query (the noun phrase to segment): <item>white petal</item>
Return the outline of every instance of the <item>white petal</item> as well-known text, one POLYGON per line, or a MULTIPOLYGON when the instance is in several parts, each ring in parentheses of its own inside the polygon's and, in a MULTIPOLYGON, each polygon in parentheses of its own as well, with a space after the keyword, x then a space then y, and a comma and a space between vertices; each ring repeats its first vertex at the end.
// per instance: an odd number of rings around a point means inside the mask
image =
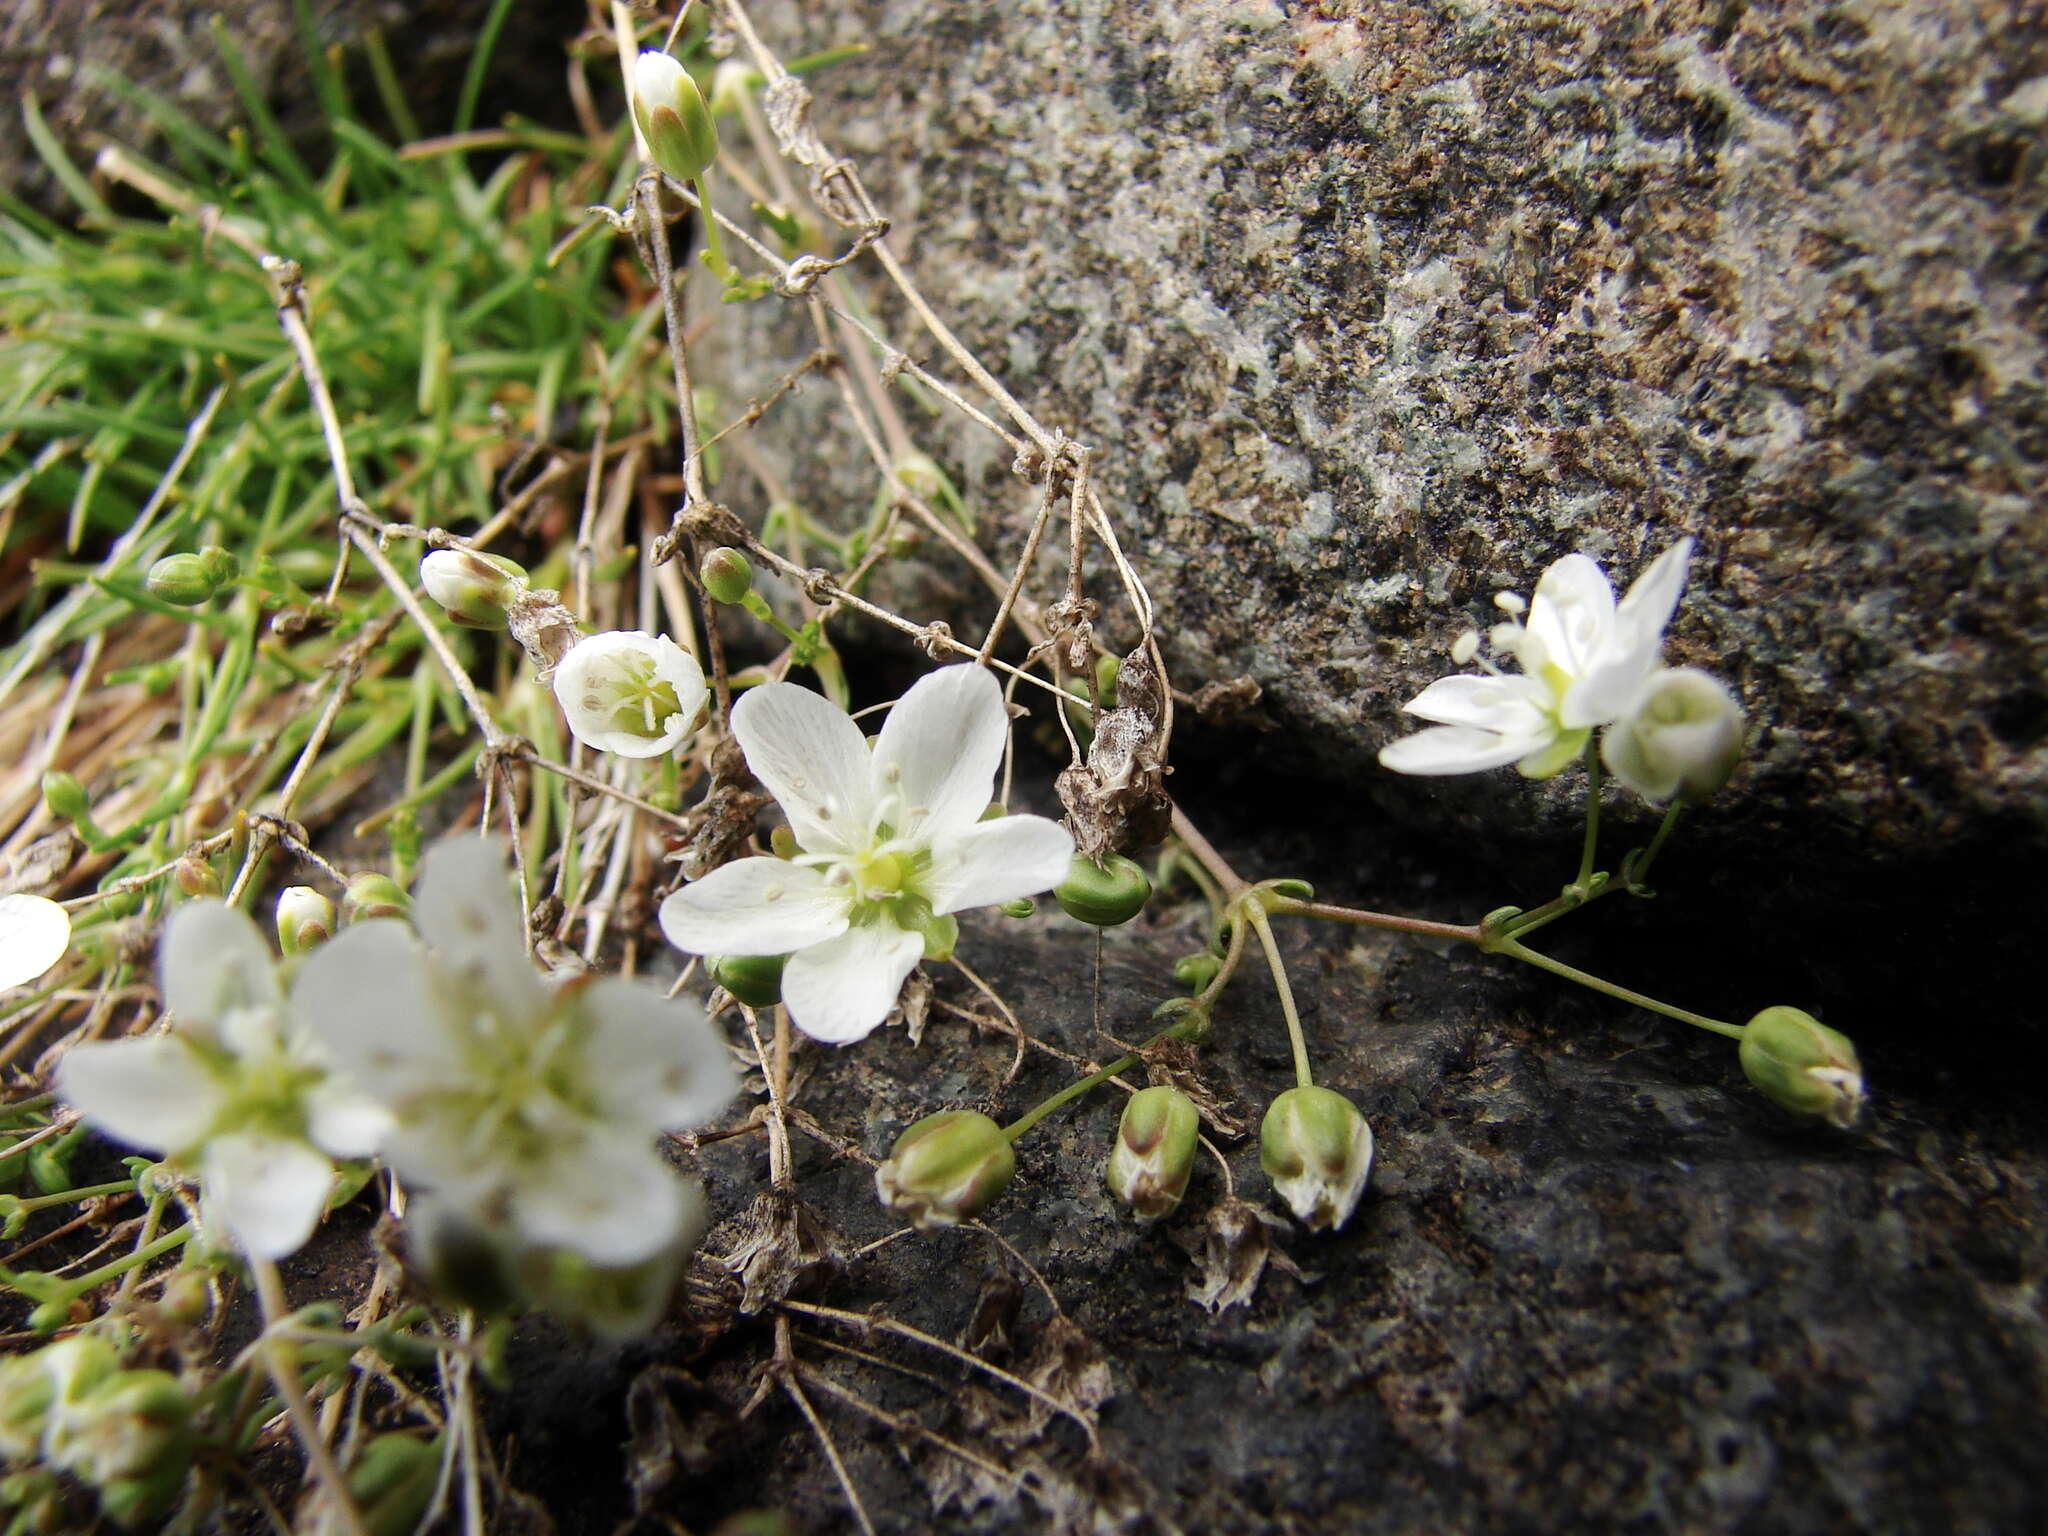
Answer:
POLYGON ((836 937, 847 929, 849 898, 845 888, 829 886, 817 869, 770 857, 751 857, 725 865, 663 899, 658 918, 668 941, 688 954, 782 955, 836 937))
POLYGON ((738 1082, 725 1043, 695 1003, 667 999, 652 989, 616 976, 598 980, 578 995, 590 1027, 584 1045, 584 1059, 595 1098, 615 1123, 656 1130, 685 1130, 707 1123, 738 1092, 738 1082))
POLYGON ((789 683, 769 682, 748 690, 734 706, 731 725, 749 766, 781 806, 799 843, 809 852, 862 852, 872 831, 875 793, 871 753, 858 725, 821 695, 789 683))
POLYGON ((226 1224, 240 1247, 254 1257, 273 1260, 285 1257, 303 1245, 323 1213, 334 1182, 334 1170, 329 1160, 300 1140, 240 1133, 214 1137, 207 1145, 201 1161, 202 1196, 212 1216, 226 1224))
POLYGON ((896 1002, 903 983, 923 952, 923 937, 882 920, 854 928, 831 940, 794 953, 783 972, 782 993, 793 1022, 809 1036, 827 1043, 843 1044, 861 1040, 879 1026, 896 1002))
POLYGON ((874 747, 873 760, 880 794, 900 794, 903 810, 895 828, 898 834, 933 842, 975 823, 987 808, 1008 735, 1009 720, 996 679, 989 669, 968 663, 941 668, 921 678, 890 711, 874 747))
POLYGON ((438 845, 425 855, 414 903, 414 923, 433 953, 436 978, 477 996, 502 1019, 512 1024, 532 1020, 547 1009, 550 996, 538 977, 523 940, 521 915, 502 848, 494 839, 467 835, 438 845))
POLYGON ((1505 733, 1526 734, 1545 730, 1547 692, 1531 678, 1499 676, 1453 676, 1437 680, 1403 708, 1407 712, 1434 723, 1505 733))
POLYGON ((648 758, 667 755, 692 734, 702 713, 708 690, 697 660, 668 637, 639 632, 608 631, 586 637, 575 644, 557 665, 552 685, 573 735, 589 747, 629 757, 648 758), (668 685, 677 702, 677 709, 648 719, 635 702, 643 697, 649 682, 668 685))
POLYGON ((1015 814, 972 825, 936 850, 928 891, 934 910, 941 914, 1008 901, 1046 891, 1065 879, 1074 851, 1073 839, 1063 827, 1047 818, 1015 814))
POLYGON ((353 925, 306 956, 293 981, 291 1011, 323 1054, 361 1090, 389 1103, 426 1089, 460 1082, 463 1075, 458 1038, 442 1011, 439 995, 429 977, 427 956, 406 925, 387 919, 353 925))
POLYGON ((1543 741, 1466 727, 1437 726, 1391 742, 1380 750, 1379 761, 1387 769, 1411 775, 1439 776, 1482 771, 1513 763, 1542 745, 1543 741))
POLYGON ((683 1180, 648 1143, 636 1137, 598 1132, 567 1144, 542 1167, 527 1170, 513 1192, 514 1220, 520 1235, 531 1242, 570 1249, 603 1266, 628 1266, 649 1259, 677 1241, 688 1211, 683 1180))
POLYGON ((376 1154, 392 1127, 395 1115, 385 1105, 361 1092, 351 1081, 338 1077, 329 1077, 307 1092, 304 1101, 310 1138, 319 1148, 335 1158, 365 1158, 376 1154))
POLYGON ((231 1009, 268 1007, 281 1001, 274 955, 253 919, 239 909, 215 900, 189 902, 175 910, 167 923, 161 944, 160 983, 164 1004, 183 1028, 196 1032, 217 1032, 231 1009))
POLYGON ((47 898, 26 894, 11 894, 0 898, 0 993, 34 980, 54 966, 68 948, 72 924, 63 908, 47 898))
POLYGON ((1659 641, 1674 612, 1685 583, 1694 540, 1689 535, 1668 548, 1637 578, 1619 604, 1617 616, 1641 637, 1648 636, 1659 641))
POLYGON ((1575 678, 1597 664, 1612 627, 1615 605, 1611 586, 1597 564, 1585 555, 1573 553, 1553 563, 1538 582, 1526 627, 1549 660, 1575 678))
POLYGON ((58 1063, 55 1086, 58 1095, 111 1138, 149 1151, 178 1152, 199 1143, 223 1103, 223 1091, 189 1044, 175 1034, 160 1034, 138 1039, 72 1045, 58 1063))

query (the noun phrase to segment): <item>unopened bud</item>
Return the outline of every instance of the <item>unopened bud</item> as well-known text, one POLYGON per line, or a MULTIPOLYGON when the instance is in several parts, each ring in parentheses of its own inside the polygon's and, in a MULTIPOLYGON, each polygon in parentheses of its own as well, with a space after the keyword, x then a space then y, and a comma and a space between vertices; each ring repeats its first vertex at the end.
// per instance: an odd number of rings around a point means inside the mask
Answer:
POLYGON ((239 574, 239 562, 225 550, 210 548, 198 553, 177 553, 163 557, 152 565, 145 578, 145 590, 160 601, 178 606, 195 607, 206 603, 239 574))
POLYGON ((1373 1153, 1373 1136, 1365 1119, 1350 1101, 1330 1089, 1307 1085, 1283 1092, 1269 1107, 1261 1127, 1261 1165, 1297 1218, 1314 1230, 1340 1229, 1352 1214, 1368 1181, 1373 1153))
POLYGON ((1661 803, 1681 793, 1689 800, 1701 800, 1725 786, 1740 758, 1745 732, 1745 718, 1733 695, 1717 678, 1694 668, 1660 669, 1649 681, 1631 709, 1605 731, 1601 745, 1602 760, 1613 775, 1650 801, 1661 803))
POLYGON ((1106 706, 1114 704, 1121 665, 1119 658, 1111 655, 1097 657, 1094 672, 1095 699, 1106 706))
POLYGON ((697 179, 718 156, 718 140, 712 115, 691 75, 675 58, 660 50, 641 51, 634 65, 630 87, 632 111, 650 157, 658 169, 675 180, 687 182, 697 179))
POLYGON ((950 484, 937 462, 927 455, 913 451, 898 456, 893 463, 891 473, 896 482, 921 500, 929 501, 942 496, 950 488, 950 484))
POLYGON ((711 551, 705 556, 700 569, 700 578, 707 593, 717 602, 724 604, 738 604, 745 600, 752 587, 753 570, 750 563, 740 551, 725 545, 711 551))
POLYGON ((304 885, 284 888, 278 898, 276 908, 276 929, 280 947, 286 956, 301 954, 332 937, 336 922, 336 912, 333 902, 315 889, 304 885))
POLYGON ((1212 983, 1220 968, 1220 959, 1212 954, 1204 952, 1185 956, 1175 963, 1172 973, 1176 981, 1192 993, 1200 993, 1212 983))
POLYGON ((711 979, 740 1002, 751 1008, 764 1008, 781 1002, 781 979, 788 955, 769 955, 765 956, 708 956, 704 958, 705 968, 711 979))
POLYGON ((427 1441, 411 1434, 392 1432, 375 1436, 358 1452, 347 1476, 348 1491, 370 1536, 409 1536, 417 1529, 437 1485, 442 1457, 439 1441, 427 1441))
POLYGON ((1075 854, 1065 878, 1054 888, 1053 895, 1062 909, 1079 920, 1097 926, 1115 926, 1130 920, 1142 909, 1152 893, 1151 882, 1140 865, 1125 856, 1112 854, 1099 863, 1083 854, 1075 854))
POLYGON ((342 905, 343 917, 350 923, 383 918, 407 919, 410 912, 410 901, 405 891, 389 876, 373 871, 363 871, 351 877, 345 890, 342 905))
POLYGON ((1161 1219, 1176 1209, 1185 1193, 1194 1162, 1199 1133, 1199 1116, 1192 1101, 1176 1088, 1162 1085, 1140 1090, 1127 1101, 1106 1168, 1106 1180, 1111 1191, 1141 1222, 1161 1219))
POLYGON ((1821 1117, 1837 1127, 1847 1128, 1858 1118, 1864 1097, 1864 1083, 1856 1050, 1848 1037, 1822 1024, 1801 1010, 1783 1005, 1766 1008, 1748 1022, 1740 1039, 1739 1060, 1747 1079, 1780 1106, 1797 1114, 1821 1117))
POLYGON ((998 904, 997 910, 1006 916, 1019 919, 1032 917, 1036 912, 1036 904, 1030 897, 1022 897, 998 904))
POLYGON ((466 627, 489 629, 504 628, 506 607, 526 589, 528 574, 523 567, 506 558, 469 549, 444 549, 430 552, 421 562, 420 577, 429 596, 446 611, 453 622, 466 627))
POLYGON ((223 893, 223 884, 218 874, 206 860, 190 855, 185 855, 176 860, 172 869, 172 881, 180 893, 190 898, 219 898, 223 893))
POLYGON ((91 823, 91 805, 81 782, 72 774, 59 770, 50 770, 43 775, 41 788, 45 804, 52 814, 63 820, 75 823, 91 823))
POLYGON ((876 1170, 876 1189, 884 1204, 920 1227, 952 1225, 980 1214, 1003 1192, 1015 1174, 1014 1152, 1001 1127, 986 1115, 974 1111, 952 1110, 931 1115, 913 1124, 899 1136, 889 1157, 876 1170))
POLYGON ((171 1322, 186 1326, 196 1326, 206 1321, 211 1312, 213 1301, 211 1286, 205 1273, 197 1268, 180 1268, 171 1272, 164 1282, 158 1303, 158 1311, 171 1322))

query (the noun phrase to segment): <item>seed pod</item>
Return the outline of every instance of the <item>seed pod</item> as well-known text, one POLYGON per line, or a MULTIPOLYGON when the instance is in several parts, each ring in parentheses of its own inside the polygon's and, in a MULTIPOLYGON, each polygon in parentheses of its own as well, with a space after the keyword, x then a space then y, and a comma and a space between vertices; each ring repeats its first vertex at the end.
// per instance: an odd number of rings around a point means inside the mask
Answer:
POLYGON ((1300 1220, 1312 1229, 1338 1230, 1353 1212, 1369 1178, 1374 1141, 1367 1122, 1347 1098, 1325 1087, 1305 1086, 1285 1091, 1270 1105, 1261 1127, 1261 1164, 1279 1193, 1300 1220))
POLYGON ((781 979, 788 955, 769 955, 765 956, 705 956, 705 970, 713 981, 746 1006, 757 1009, 771 1006, 781 1001, 781 979))
POLYGON ((1177 1089, 1163 1085, 1140 1090, 1127 1101, 1106 1167, 1106 1181, 1113 1194, 1141 1221, 1154 1221, 1171 1214, 1183 1198, 1191 1174, 1199 1135, 1199 1116, 1192 1101, 1177 1089))
POLYGON ((974 1111, 952 1110, 931 1115, 913 1124, 898 1137, 890 1156, 876 1170, 876 1187, 882 1202, 920 1227, 947 1226, 977 1216, 997 1198, 1015 1175, 1014 1153, 1000 1126, 987 1116, 974 1111))
POLYGON ((1760 1011, 1745 1027, 1739 1044, 1739 1060, 1747 1079, 1783 1108, 1797 1114, 1819 1117, 1838 1127, 1847 1128, 1859 1117, 1864 1095, 1864 1083, 1855 1046, 1846 1036, 1818 1022, 1800 1009, 1779 1005, 1760 1011))
POLYGON ((700 568, 700 578, 707 593, 717 602, 730 605, 743 602, 752 588, 753 571, 750 563, 740 551, 725 546, 711 550, 705 557, 700 568))
POLYGON ((1083 854, 1075 854, 1066 877, 1052 892, 1061 908, 1076 919, 1100 927, 1115 926, 1130 920, 1144 907, 1152 892, 1151 882, 1142 867, 1129 858, 1114 853, 1099 863, 1083 854))

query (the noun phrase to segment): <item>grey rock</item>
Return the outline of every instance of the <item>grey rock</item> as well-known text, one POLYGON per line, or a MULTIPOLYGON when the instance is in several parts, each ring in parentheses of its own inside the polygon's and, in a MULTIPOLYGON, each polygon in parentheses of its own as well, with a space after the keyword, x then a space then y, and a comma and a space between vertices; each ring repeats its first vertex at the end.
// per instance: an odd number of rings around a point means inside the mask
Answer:
MULTIPOLYGON (((1399 814, 1481 831, 1566 824, 1576 775, 1534 791, 1507 772, 1458 783, 1397 783, 1372 762, 1461 629, 1488 622, 1495 589, 1522 590, 1559 554, 1583 549, 1623 581, 1684 531, 1700 544, 1668 656, 1727 677, 1757 727, 1724 834, 1755 852, 1797 843, 1848 862, 1880 849, 1921 857, 1968 836, 2029 861, 2048 843, 2048 519, 2039 511, 2048 440, 2041 311, 2048 288, 2048 35, 1999 0, 1873 6, 1685 1, 1664 6, 1322 3, 850 0, 828 7, 766 0, 756 17, 784 55, 854 41, 871 51, 817 79, 819 128, 862 167, 914 274, 967 342, 1041 418, 1085 442, 1162 609, 1178 686, 1250 674, 1284 735, 1259 747, 1294 767, 1358 783, 1399 814)), ((1029 501, 987 435, 942 423, 935 441, 1015 538, 1029 501)), ((907 317, 892 313, 893 337, 948 374, 907 317)), ((819 441, 807 420, 786 439, 795 454, 819 441)), ((861 495, 845 476, 821 494, 861 495)))

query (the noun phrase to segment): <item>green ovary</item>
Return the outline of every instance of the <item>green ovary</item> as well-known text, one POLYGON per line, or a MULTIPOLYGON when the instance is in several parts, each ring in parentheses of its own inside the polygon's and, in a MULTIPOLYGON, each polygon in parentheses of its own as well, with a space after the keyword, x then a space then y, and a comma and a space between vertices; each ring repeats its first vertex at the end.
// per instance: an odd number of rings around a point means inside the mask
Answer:
POLYGON ((640 657, 625 657, 618 660, 615 675, 594 684, 594 695, 585 699, 589 707, 605 710, 609 729, 650 738, 661 736, 664 722, 682 711, 673 683, 656 677, 653 661, 640 657), (611 696, 608 704, 602 696, 611 696))

